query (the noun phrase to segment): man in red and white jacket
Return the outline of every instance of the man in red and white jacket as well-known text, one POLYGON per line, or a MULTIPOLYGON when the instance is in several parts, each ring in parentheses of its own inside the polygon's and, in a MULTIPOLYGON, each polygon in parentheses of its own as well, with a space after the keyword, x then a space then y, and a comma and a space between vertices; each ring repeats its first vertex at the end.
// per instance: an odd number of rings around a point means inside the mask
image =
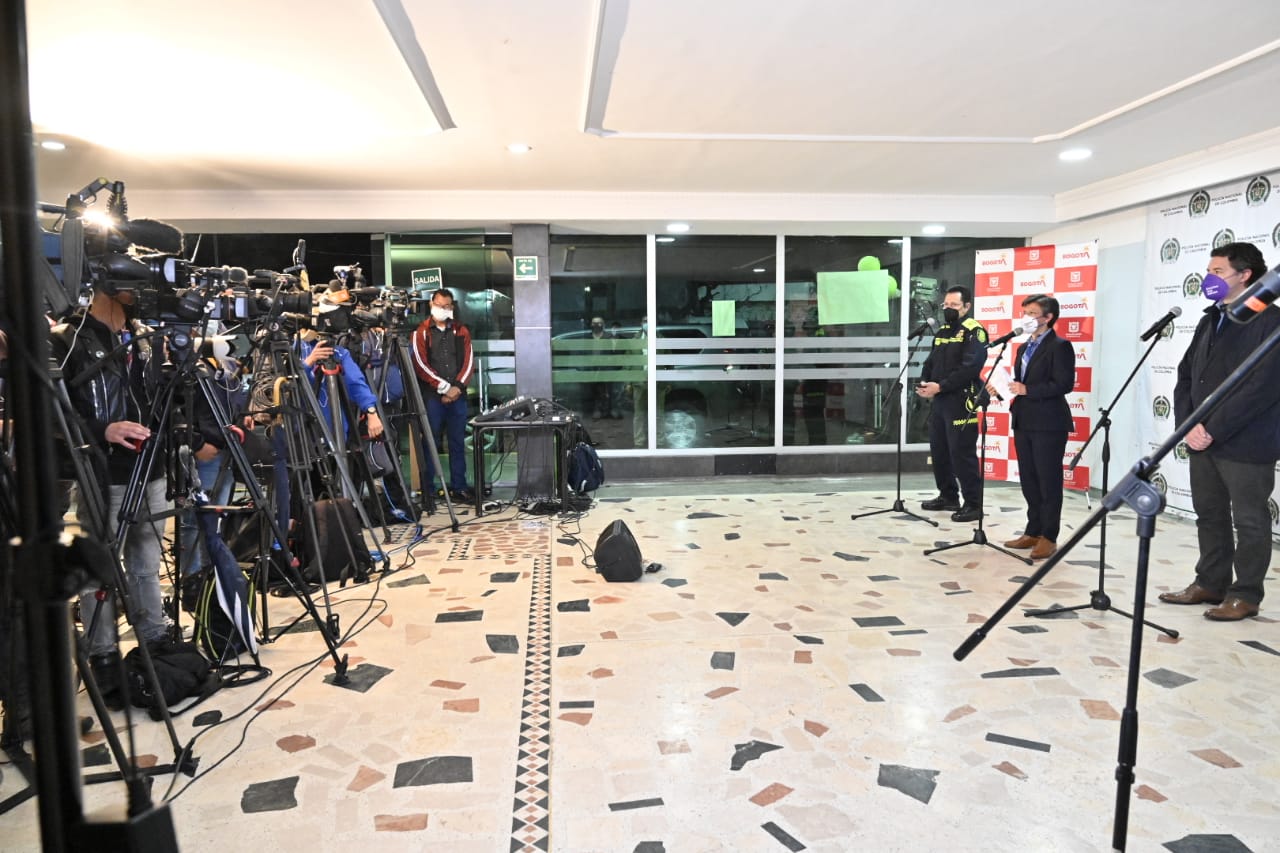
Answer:
MULTIPOLYGON (((472 341, 468 328, 454 319, 454 299, 450 291, 442 288, 432 293, 430 314, 413 333, 411 347, 414 367, 421 384, 431 430, 439 447, 443 432, 446 428, 450 474, 449 490, 453 499, 465 503, 475 499, 471 489, 467 484, 465 439, 468 411, 466 387, 474 368, 472 341)), ((426 485, 434 490, 434 482, 426 485)))

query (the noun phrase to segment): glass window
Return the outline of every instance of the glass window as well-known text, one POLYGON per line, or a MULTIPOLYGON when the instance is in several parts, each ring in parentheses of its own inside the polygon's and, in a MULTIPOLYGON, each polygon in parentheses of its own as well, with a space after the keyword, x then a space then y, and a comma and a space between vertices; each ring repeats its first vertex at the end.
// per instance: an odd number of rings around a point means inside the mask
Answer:
POLYGON ((865 443, 896 443, 898 400, 892 390, 900 367, 901 241, 878 237, 788 237, 785 244, 784 349, 782 416, 782 442, 784 446, 825 445, 865 443))
POLYGON ((658 315, 649 325, 657 356, 657 448, 769 446, 773 445, 775 297, 776 241, 774 237, 684 236, 656 245, 656 302, 658 315))
POLYGON ((646 238, 642 236, 552 235, 550 249, 553 394, 557 400, 580 414, 597 446, 610 449, 645 448, 648 443, 644 398, 647 391, 644 322, 646 299, 646 238))

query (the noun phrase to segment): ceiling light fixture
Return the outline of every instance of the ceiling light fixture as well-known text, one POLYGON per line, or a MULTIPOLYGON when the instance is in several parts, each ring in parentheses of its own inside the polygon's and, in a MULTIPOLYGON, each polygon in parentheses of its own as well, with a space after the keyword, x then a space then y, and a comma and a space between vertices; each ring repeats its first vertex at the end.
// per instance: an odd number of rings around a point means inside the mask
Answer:
POLYGON ((1077 162, 1089 159, 1092 155, 1092 151, 1087 148, 1074 148, 1067 149, 1059 153, 1059 160, 1066 162, 1077 162))
POLYGON ((922 234, 929 236, 938 236, 944 234, 946 231, 946 226, 939 224, 931 224, 922 227, 922 234))
POLYGON ((677 222, 667 224, 666 229, 667 231, 673 233, 687 233, 690 229, 689 223, 677 222))
POLYGON ((762 273, 766 272, 766 269, 762 267, 757 267, 752 269, 753 273, 762 273))
POLYGON ((519 142, 514 142, 507 145, 506 147, 509 152, 515 154, 522 154, 527 153, 531 150, 531 146, 525 143, 519 142))
POLYGON ((49 151, 62 151, 66 149, 65 143, 55 140, 49 139, 41 142, 39 147, 49 151))
POLYGON ((887 240, 887 244, 900 245, 904 242, 902 238, 892 238, 887 240))
POLYGON ((667 236, 656 236, 656 242, 661 243, 673 243, 676 238, 671 236, 667 236))

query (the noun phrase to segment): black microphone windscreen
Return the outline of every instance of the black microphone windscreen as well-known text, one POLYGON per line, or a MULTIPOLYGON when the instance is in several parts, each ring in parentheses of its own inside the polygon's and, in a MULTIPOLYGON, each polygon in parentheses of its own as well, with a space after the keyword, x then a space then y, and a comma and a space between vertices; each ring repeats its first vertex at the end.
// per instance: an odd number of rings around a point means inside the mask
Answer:
POLYGON ((160 253, 180 255, 184 253, 184 234, 177 228, 161 221, 146 219, 138 219, 128 221, 126 235, 132 244, 160 253))

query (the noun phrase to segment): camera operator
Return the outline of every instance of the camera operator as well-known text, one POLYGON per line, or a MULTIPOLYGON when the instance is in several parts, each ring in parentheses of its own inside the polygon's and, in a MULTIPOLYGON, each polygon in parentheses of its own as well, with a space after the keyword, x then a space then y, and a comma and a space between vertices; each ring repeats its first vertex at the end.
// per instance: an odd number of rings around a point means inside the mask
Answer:
MULTIPOLYGON (((152 360, 149 329, 132 317, 136 292, 96 283, 89 309, 51 330, 51 353, 55 364, 61 365, 69 396, 98 452, 105 458, 105 504, 109 506, 107 524, 115 523, 133 475, 134 464, 144 442, 153 439, 150 429, 141 422, 148 407, 146 372, 152 360)), ((125 531, 123 567, 128 581, 136 634, 141 642, 163 641, 171 630, 163 609, 160 576, 163 523, 151 520, 166 511, 166 481, 163 466, 156 466, 144 488, 140 518, 125 531)), ((83 592, 80 604, 82 622, 88 634, 88 651, 91 669, 109 707, 121 707, 115 601, 109 589, 83 592)))
MULTIPOLYGON (((386 363, 386 341, 387 329, 381 325, 375 325, 362 330, 357 345, 353 348, 352 353, 374 392, 382 385, 381 403, 390 420, 384 431, 387 442, 395 443, 394 427, 396 416, 402 409, 404 396, 403 378, 397 365, 386 363)), ((383 494, 389 508, 391 517, 400 522, 411 522, 409 506, 400 472, 392 468, 382 475, 383 494)))

